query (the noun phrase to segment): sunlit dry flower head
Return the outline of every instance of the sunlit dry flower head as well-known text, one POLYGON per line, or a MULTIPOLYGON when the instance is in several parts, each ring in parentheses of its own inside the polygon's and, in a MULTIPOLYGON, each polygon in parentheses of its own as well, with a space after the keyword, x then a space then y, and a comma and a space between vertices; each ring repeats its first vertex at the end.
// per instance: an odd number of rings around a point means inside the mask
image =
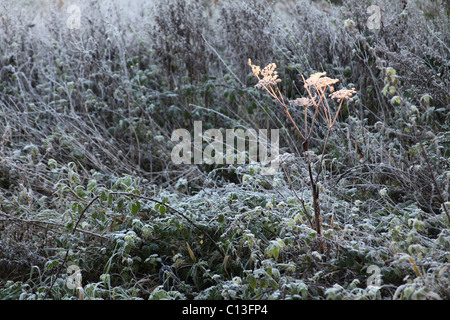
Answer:
POLYGON ((278 78, 278 74, 276 70, 275 72, 276 65, 275 63, 271 63, 262 70, 261 73, 263 77, 256 86, 257 88, 265 87, 269 85, 275 85, 282 80, 278 78))
POLYGON ((308 79, 305 80, 305 88, 313 86, 317 89, 322 88, 329 86, 331 86, 330 88, 331 92, 333 92, 334 88, 331 85, 335 84, 340 80, 336 79, 332 79, 328 77, 322 77, 327 74, 325 73, 327 72, 321 72, 323 73, 318 72, 320 73, 315 73, 311 75, 308 79))
POLYGON ((301 97, 303 98, 298 98, 294 100, 291 100, 289 101, 292 106, 304 107, 308 107, 313 105, 313 101, 309 98, 307 98, 301 97))
POLYGON ((252 65, 251 60, 252 59, 249 59, 248 64, 251 66, 253 74, 259 79, 259 81, 257 85, 254 86, 257 88, 263 88, 271 85, 275 85, 282 80, 278 78, 278 74, 276 70, 275 72, 276 67, 276 63, 271 63, 267 65, 262 71, 259 66, 252 65), (262 78, 258 77, 261 73, 262 78))
POLYGON ((338 103, 339 102, 343 99, 348 99, 349 101, 353 101, 352 95, 356 93, 356 92, 355 88, 349 89, 351 90, 343 89, 339 90, 329 95, 332 99, 337 99, 338 103))
POLYGON ((320 77, 324 76, 326 73, 327 72, 319 73, 319 72, 317 73, 311 74, 309 78, 305 80, 305 88, 307 87, 314 86, 317 81, 318 81, 320 77))
POLYGON ((255 65, 252 65, 251 59, 248 59, 248 63, 250 67, 251 65, 253 75, 256 77, 259 77, 260 71, 260 67, 255 65))

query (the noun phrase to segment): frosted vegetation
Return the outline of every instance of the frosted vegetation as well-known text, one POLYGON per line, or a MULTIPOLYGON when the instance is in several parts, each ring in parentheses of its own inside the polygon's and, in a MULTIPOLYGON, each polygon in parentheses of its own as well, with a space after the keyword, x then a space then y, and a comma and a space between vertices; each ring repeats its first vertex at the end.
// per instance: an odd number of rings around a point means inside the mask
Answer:
POLYGON ((448 1, 355 1, 187 1, 181 0, 129 1, 0 1, 0 299, 450 299, 450 211, 449 192, 450 166, 450 27, 448 1), (173 131, 180 128, 193 132, 194 121, 202 121, 203 129, 280 129, 280 165, 274 175, 262 175, 262 164, 175 164, 171 158, 173 131), (381 15, 367 9, 375 3, 381 15))

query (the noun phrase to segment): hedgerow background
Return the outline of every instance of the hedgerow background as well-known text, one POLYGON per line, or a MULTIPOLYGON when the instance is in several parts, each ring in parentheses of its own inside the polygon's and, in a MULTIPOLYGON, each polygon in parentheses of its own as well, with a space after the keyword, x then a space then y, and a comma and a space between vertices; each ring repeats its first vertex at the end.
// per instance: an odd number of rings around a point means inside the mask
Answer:
MULTIPOLYGON (((450 137, 450 34, 449 9, 447 1, 410 0, 380 1, 180 1, 85 1, 0 1, 0 299, 438 299, 450 299, 450 223, 449 219, 450 137), (340 80, 340 86, 358 90, 353 103, 344 104, 327 147, 320 186, 326 253, 318 253, 316 233, 307 220, 313 214, 311 193, 298 135, 283 112, 267 94, 254 88, 256 82, 247 63, 249 57, 261 67, 275 61, 281 80, 280 89, 288 100, 305 95, 301 76, 321 72, 340 80), (261 176, 259 165, 174 165, 170 160, 172 131, 179 128, 193 130, 193 121, 203 121, 203 128, 279 128, 283 165, 274 176, 261 176), (82 291, 67 288, 68 265, 81 267, 82 291), (366 25, 372 3, 381 7, 381 30, 369 30, 366 25), (70 30, 66 24, 71 3, 81 7, 81 28, 70 30)), ((320 155, 326 134, 326 120, 319 118, 309 149, 320 155)), ((301 124, 302 110, 290 109, 290 113, 301 124)))

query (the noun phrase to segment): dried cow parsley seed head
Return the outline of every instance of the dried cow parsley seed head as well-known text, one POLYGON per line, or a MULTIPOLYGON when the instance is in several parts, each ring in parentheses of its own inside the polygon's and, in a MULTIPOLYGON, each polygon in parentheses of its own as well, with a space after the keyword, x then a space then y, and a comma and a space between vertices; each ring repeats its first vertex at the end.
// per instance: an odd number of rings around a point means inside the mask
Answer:
MULTIPOLYGON (((338 79, 332 79, 328 77, 322 77, 327 74, 325 73, 327 72, 324 72, 320 73, 316 73, 312 74, 309 78, 305 80, 305 84, 304 86, 305 88, 313 86, 317 89, 333 85, 339 81, 338 79)), ((334 87, 330 87, 331 91, 334 91, 334 87)))
POLYGON ((339 103, 342 99, 347 99, 351 101, 353 101, 352 95, 356 93, 356 92, 355 88, 353 88, 348 90, 346 89, 342 89, 335 92, 329 95, 332 99, 337 99, 339 103))
POLYGON ((276 70, 275 72, 276 66, 275 62, 268 65, 262 70, 261 71, 260 67, 252 64, 251 59, 249 59, 248 62, 252 69, 253 74, 259 79, 259 81, 257 85, 254 86, 257 88, 263 88, 271 85, 275 85, 279 82, 282 80, 278 78, 278 74, 276 70), (259 77, 260 73, 262 76, 262 78, 259 77))
POLYGON ((315 73, 311 75, 310 76, 309 78, 305 80, 305 88, 310 86, 314 86, 318 79, 326 74, 326 72, 322 72, 324 73, 315 73))

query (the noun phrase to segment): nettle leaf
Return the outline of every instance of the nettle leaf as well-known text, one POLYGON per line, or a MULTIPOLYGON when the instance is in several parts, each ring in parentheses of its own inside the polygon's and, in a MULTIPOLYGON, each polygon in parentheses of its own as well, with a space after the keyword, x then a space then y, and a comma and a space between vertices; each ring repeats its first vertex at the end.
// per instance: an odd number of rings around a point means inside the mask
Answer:
POLYGON ((68 231, 71 231, 74 226, 74 221, 70 221, 65 225, 67 226, 65 226, 68 231))
POLYGON ((124 184, 128 187, 131 186, 131 185, 133 181, 131 176, 127 175, 122 179, 124 180, 122 180, 124 184))
POLYGON ((257 281, 255 277, 251 274, 247 276, 247 280, 249 284, 252 289, 256 289, 255 288, 257 284, 257 281))
POLYGON ((48 272, 49 271, 53 269, 59 265, 59 261, 57 260, 51 260, 47 262, 46 261, 45 268, 48 272))
POLYGON ((95 191, 97 186, 97 181, 95 179, 91 179, 91 181, 90 179, 87 185, 87 190, 90 191, 95 191))
POLYGON ((107 200, 109 197, 109 195, 106 190, 102 190, 100 193, 100 199, 102 202, 107 200))
POLYGON ((278 289, 278 284, 273 278, 269 278, 271 279, 268 279, 268 284, 271 288, 275 290, 278 289))
POLYGON ((85 198, 86 196, 86 191, 85 191, 83 186, 79 186, 79 185, 74 188, 74 189, 77 195, 81 198, 85 198))
POLYGON ((281 248, 285 245, 283 241, 279 239, 275 240, 271 240, 269 245, 266 249, 266 253, 269 258, 273 257, 276 261, 278 259, 279 253, 281 248))
POLYGON ((113 202, 113 196, 112 194, 108 194, 107 201, 108 206, 112 206, 113 202))
POLYGON ((270 257, 274 257, 276 261, 279 255, 279 252, 280 248, 278 247, 273 247, 275 248, 271 248, 273 249, 269 251, 268 256, 270 257))
POLYGON ((72 212, 76 213, 78 210, 79 205, 78 202, 73 202, 72 205, 72 212))
POLYGON ((141 209, 141 205, 139 201, 136 201, 136 202, 132 204, 131 209, 131 211, 132 215, 136 215, 139 211, 141 209))
POLYGON ((118 200, 117 205, 119 211, 123 208, 125 199, 122 197, 118 200))

